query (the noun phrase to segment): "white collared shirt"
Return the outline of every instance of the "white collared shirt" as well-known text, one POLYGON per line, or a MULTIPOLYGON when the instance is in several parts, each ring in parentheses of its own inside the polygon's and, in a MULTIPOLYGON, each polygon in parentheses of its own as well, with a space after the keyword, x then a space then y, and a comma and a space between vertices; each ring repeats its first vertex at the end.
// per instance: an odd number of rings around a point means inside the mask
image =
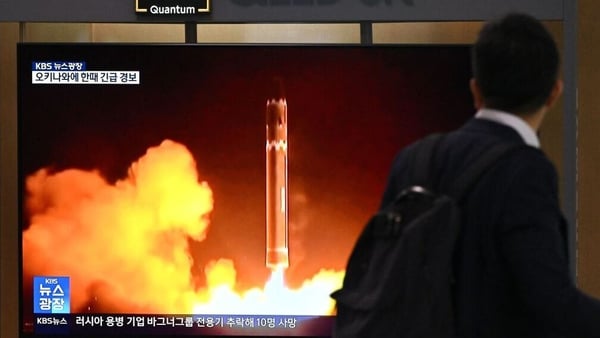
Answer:
POLYGON ((476 113, 475 117, 478 118, 490 120, 510 127, 516 131, 523 139, 526 144, 540 149, 540 141, 534 129, 529 124, 519 117, 513 114, 497 110, 486 108, 482 108, 476 113))

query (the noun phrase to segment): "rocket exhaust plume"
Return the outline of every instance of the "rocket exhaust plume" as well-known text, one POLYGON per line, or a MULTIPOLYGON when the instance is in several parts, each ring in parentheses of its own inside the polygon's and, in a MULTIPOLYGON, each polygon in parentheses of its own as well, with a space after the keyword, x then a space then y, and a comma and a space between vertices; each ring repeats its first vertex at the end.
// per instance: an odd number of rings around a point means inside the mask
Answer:
POLYGON ((280 79, 276 79, 267 101, 266 110, 266 267, 275 270, 286 269, 289 265, 288 234, 289 227, 288 193, 288 146, 287 123, 287 104, 280 79))

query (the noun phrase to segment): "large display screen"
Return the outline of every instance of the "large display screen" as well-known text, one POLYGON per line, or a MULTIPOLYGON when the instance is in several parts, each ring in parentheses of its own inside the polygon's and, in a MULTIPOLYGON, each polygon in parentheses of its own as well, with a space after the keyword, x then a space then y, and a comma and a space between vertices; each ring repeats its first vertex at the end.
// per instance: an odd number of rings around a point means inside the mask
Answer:
POLYGON ((148 336, 330 336, 336 305, 328 295, 341 286, 348 256, 364 224, 378 208, 393 157, 404 145, 429 133, 449 130, 463 124, 474 112, 468 85, 470 74, 468 46, 212 45, 81 44, 21 44, 18 48, 18 131, 21 249, 21 336, 115 337, 148 336))

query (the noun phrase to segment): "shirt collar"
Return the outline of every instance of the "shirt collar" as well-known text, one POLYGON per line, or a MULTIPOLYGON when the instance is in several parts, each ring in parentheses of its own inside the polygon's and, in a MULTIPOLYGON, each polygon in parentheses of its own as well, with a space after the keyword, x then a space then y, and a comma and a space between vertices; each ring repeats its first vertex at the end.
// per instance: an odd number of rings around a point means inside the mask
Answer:
POLYGON ((474 117, 489 120, 508 126, 515 130, 522 138, 526 144, 540 149, 540 141, 535 131, 531 126, 518 116, 503 111, 486 108, 481 108, 474 117))

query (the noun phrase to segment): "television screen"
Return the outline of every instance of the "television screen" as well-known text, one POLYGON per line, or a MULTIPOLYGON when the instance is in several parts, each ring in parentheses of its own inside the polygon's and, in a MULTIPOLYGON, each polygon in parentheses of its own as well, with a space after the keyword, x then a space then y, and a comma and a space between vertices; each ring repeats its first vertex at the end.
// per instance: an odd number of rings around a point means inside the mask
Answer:
POLYGON ((20 44, 18 48, 18 131, 21 249, 21 336, 114 337, 123 336, 297 336, 330 336, 336 308, 329 294, 341 286, 348 256, 362 227, 378 208, 392 159, 403 146, 421 136, 458 127, 475 112, 468 88, 470 73, 468 46, 412 45, 177 45, 121 44, 20 44))

